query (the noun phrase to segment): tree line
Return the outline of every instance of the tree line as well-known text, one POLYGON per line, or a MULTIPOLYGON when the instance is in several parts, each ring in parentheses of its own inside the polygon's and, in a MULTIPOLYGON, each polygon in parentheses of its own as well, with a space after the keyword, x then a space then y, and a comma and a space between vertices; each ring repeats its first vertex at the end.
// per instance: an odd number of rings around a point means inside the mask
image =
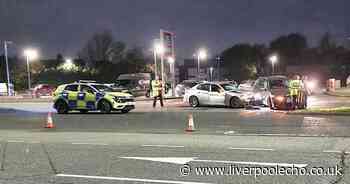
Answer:
MULTIPOLYGON (((331 34, 325 33, 316 46, 310 47, 305 36, 299 33, 292 33, 287 35, 283 35, 278 37, 267 44, 258 44, 238 43, 222 51, 220 55, 222 59, 223 77, 240 81, 245 79, 249 79, 263 75, 267 75, 271 73, 271 64, 268 57, 272 54, 277 54, 279 58, 278 65, 276 70, 280 73, 285 72, 287 65, 321 64, 329 66, 332 72, 332 76, 343 80, 350 72, 350 49, 344 46, 337 44, 332 38, 331 34)), ((92 79, 104 82, 108 82, 115 81, 118 76, 123 73, 153 72, 153 59, 152 54, 146 54, 142 48, 138 47, 128 47, 124 42, 115 40, 115 39, 110 31, 104 31, 99 33, 95 33, 78 52, 77 57, 72 60, 74 67, 68 69, 64 67, 66 57, 61 54, 57 54, 56 58, 50 59, 41 59, 30 63, 33 84, 42 83, 47 83, 56 85, 81 79, 92 79)), ((14 83, 16 90, 26 89, 27 83, 27 75, 26 64, 24 58, 14 57, 9 57, 11 81, 14 83)), ((6 69, 4 56, 0 56, 0 78, 4 83, 6 80, 6 69)))
POLYGON ((330 33, 325 33, 320 39, 316 46, 310 47, 307 40, 306 36, 299 33, 291 33, 291 34, 279 36, 267 44, 258 44, 238 43, 229 48, 225 49, 221 54, 224 71, 223 77, 238 80, 242 80, 259 76, 271 74, 271 62, 269 61, 269 57, 274 54, 278 54, 278 63, 275 67, 278 72, 284 74, 286 71, 286 67, 292 65, 305 65, 318 64, 328 66, 331 72, 329 77, 334 77, 340 79, 344 82, 350 73, 350 49, 346 46, 338 44, 333 38, 330 33))

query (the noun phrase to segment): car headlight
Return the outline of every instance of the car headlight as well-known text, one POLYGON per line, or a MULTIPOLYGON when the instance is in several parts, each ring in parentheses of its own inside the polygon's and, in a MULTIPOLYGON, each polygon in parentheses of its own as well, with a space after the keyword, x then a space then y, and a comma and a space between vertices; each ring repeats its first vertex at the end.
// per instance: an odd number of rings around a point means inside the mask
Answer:
POLYGON ((284 98, 283 96, 279 96, 275 97, 276 100, 280 102, 281 102, 285 99, 284 98))

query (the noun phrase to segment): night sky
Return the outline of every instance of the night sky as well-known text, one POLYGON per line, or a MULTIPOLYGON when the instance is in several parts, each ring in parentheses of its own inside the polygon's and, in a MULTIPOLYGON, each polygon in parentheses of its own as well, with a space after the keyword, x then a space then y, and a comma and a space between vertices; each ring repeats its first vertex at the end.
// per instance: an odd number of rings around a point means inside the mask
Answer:
POLYGON ((78 51, 92 34, 99 31, 108 30, 112 31, 116 40, 123 40, 130 46, 136 45, 142 47, 147 51, 151 47, 153 39, 157 38, 160 28, 176 32, 176 53, 179 58, 191 57, 198 47, 205 47, 213 55, 238 42, 257 43, 267 43, 272 39, 280 35, 295 32, 303 33, 308 37, 311 44, 315 44, 319 38, 324 32, 328 31, 335 35, 336 39, 343 40, 350 35, 350 27, 348 18, 350 14, 349 8, 350 0, 171 0, 43 0, 0 0, 0 40, 10 40, 16 42, 11 47, 12 53, 19 52, 25 45, 39 47, 42 57, 50 57, 60 53, 66 56, 74 57, 78 51))

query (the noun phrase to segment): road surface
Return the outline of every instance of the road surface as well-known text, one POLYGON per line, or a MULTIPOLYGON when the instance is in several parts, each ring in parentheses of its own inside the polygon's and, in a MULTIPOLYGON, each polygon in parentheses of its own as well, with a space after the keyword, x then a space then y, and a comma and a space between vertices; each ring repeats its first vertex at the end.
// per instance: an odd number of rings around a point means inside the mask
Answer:
MULTIPOLYGON (((137 109, 127 114, 114 113, 107 115, 94 112, 86 114, 74 113, 66 115, 53 114, 54 129, 43 129, 51 104, 45 103, 0 104, 0 183, 27 183, 31 184, 52 183, 62 184, 81 183, 183 183, 191 184, 201 183, 325 183, 329 184, 349 182, 350 127, 349 118, 341 116, 311 116, 289 115, 282 112, 272 112, 265 108, 258 110, 232 109, 210 107, 190 108, 177 99, 166 102, 167 108, 151 108, 151 102, 137 102, 137 109), (237 171, 245 168, 256 171, 260 169, 272 171, 276 166, 303 168, 308 173, 316 168, 341 168, 341 176, 334 173, 323 173, 319 176, 284 175, 260 176, 257 172, 243 174, 237 171), (186 132, 189 114, 193 114, 196 131, 186 132)), ((345 99, 319 95, 309 99, 313 106, 324 107, 348 105, 345 99)))

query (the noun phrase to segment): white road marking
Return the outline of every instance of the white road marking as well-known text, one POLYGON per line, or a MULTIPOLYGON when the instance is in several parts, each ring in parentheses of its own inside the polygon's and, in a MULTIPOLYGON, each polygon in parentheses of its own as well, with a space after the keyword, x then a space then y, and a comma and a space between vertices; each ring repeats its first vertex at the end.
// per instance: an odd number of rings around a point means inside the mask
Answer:
POLYGON ((142 147, 159 147, 174 148, 183 148, 186 146, 174 145, 142 145, 142 147))
POLYGON ((192 161, 197 158, 195 157, 119 157, 122 158, 127 159, 144 160, 150 161, 163 162, 167 163, 180 164, 182 165, 192 161))
POLYGON ((22 140, 9 140, 6 142, 13 143, 24 143, 24 141, 22 140))
POLYGON ((216 160, 195 160, 192 162, 199 162, 216 163, 223 163, 236 164, 251 165, 268 166, 272 166, 289 167, 296 167, 300 168, 305 167, 309 164, 299 164, 281 163, 277 163, 259 162, 254 162, 238 161, 234 161, 216 160))
POLYGON ((181 164, 182 165, 191 162, 198 162, 217 163, 224 163, 235 164, 252 165, 271 166, 291 167, 298 167, 300 168, 305 167, 309 164, 299 164, 283 163, 279 163, 259 162, 255 162, 239 161, 235 161, 215 160, 197 160, 196 161, 197 157, 119 157, 121 158, 128 159, 143 160, 161 162, 177 164, 181 164))
POLYGON ((70 143, 73 145, 99 145, 106 146, 109 144, 99 143, 81 143, 77 142, 79 143, 70 143))
POLYGON ((256 151, 274 151, 274 149, 262 148, 243 148, 231 147, 228 149, 235 150, 241 150, 256 151))
POLYGON ((98 176, 80 175, 61 174, 57 174, 56 177, 62 177, 81 178, 92 179, 111 180, 126 181, 139 182, 154 183, 158 183, 177 184, 207 184, 209 183, 195 182, 184 181, 168 180, 163 180, 145 179, 134 178, 116 177, 110 177, 98 176))
MULTIPOLYGON (((327 153, 341 153, 344 151, 336 150, 325 150, 322 152, 327 153)), ((350 154, 350 152, 345 152, 345 154, 350 154)))

